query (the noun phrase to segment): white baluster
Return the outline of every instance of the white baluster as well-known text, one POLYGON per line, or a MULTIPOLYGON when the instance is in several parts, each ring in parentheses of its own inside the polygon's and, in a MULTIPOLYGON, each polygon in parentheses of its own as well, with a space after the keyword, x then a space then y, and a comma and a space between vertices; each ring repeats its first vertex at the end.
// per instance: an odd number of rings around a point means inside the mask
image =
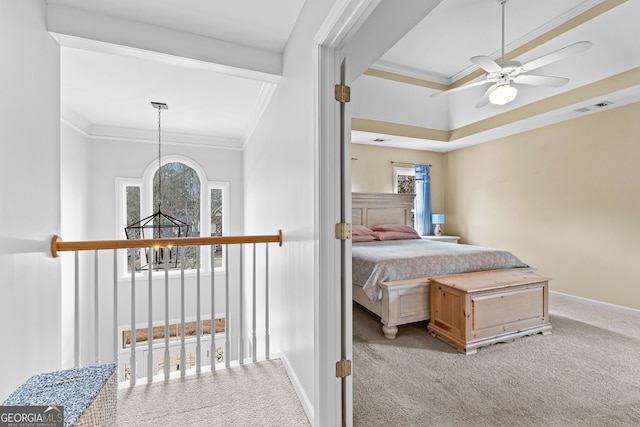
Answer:
POLYGON ((229 269, 229 246, 228 243, 225 247, 225 349, 224 351, 225 367, 230 368, 230 349, 231 327, 230 317, 229 300, 229 278, 230 274, 229 269))
POLYGON ((196 312, 196 372, 199 373, 201 372, 201 319, 200 304, 201 294, 200 271, 200 246, 196 246, 196 305, 197 303, 196 312))
POLYGON ((270 359, 269 336, 269 273, 269 244, 265 243, 266 254, 265 269, 265 357, 267 360, 270 359))
POLYGON ((215 269, 215 245, 211 245, 210 249, 211 259, 211 309, 210 324, 211 344, 210 355, 211 369, 212 371, 216 369, 216 358, 215 335, 215 269))
MULTIPOLYGON (((170 336, 169 317, 169 262, 164 262, 165 278, 164 282, 165 288, 165 331, 164 335, 165 339, 164 358, 164 378, 169 380, 170 374, 170 359, 169 340, 170 336)), ((164 254, 163 260, 169 260, 169 248, 165 247, 163 248, 164 254)))
POLYGON ((184 275, 185 271, 184 266, 185 262, 184 257, 184 246, 180 248, 181 277, 181 299, 180 297, 181 305, 180 311, 181 315, 181 338, 180 361, 180 375, 183 376, 186 374, 186 361, 185 338, 185 277, 184 275))
POLYGON ((240 257, 239 264, 239 304, 239 364, 244 365, 244 298, 243 275, 243 246, 241 243, 239 246, 240 257))
POLYGON ((130 341, 130 349, 131 353, 130 358, 130 386, 134 386, 136 383, 136 334, 135 311, 135 250, 131 249, 131 260, 130 264, 131 274, 131 318, 130 341))
POLYGON ((79 276, 79 251, 75 251, 75 260, 74 297, 74 368, 79 368, 80 366, 80 297, 79 293, 80 289, 79 276))
POLYGON ((95 250, 94 253, 94 358, 95 364, 100 364, 100 338, 99 307, 99 283, 98 254, 98 250, 95 250))
POLYGON ((147 379, 148 383, 153 382, 154 371, 153 344, 153 317, 152 313, 153 299, 152 280, 153 262, 155 258, 155 248, 149 248, 149 253, 154 255, 150 257, 148 273, 148 323, 147 327, 148 331, 148 338, 147 373, 147 379))
POLYGON ((256 267, 256 245, 257 244, 253 243, 253 275, 252 298, 252 361, 255 362, 257 361, 257 346, 256 323, 256 267))
POLYGON ((114 266, 113 275, 113 349, 114 353, 113 358, 114 363, 118 366, 118 350, 119 346, 118 333, 118 269, 117 264, 118 256, 117 249, 114 249, 113 252, 114 259, 113 260, 113 268, 114 266))

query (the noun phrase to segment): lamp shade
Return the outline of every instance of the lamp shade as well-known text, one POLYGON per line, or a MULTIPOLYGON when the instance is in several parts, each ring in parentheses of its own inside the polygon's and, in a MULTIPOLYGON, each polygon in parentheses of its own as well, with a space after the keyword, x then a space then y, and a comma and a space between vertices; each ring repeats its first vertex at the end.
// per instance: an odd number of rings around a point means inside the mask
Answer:
POLYGON ((489 97, 489 101, 493 104, 498 105, 503 105, 514 100, 517 94, 517 89, 509 84, 505 83, 498 86, 494 91, 490 93, 489 97))
POLYGON ((445 218, 444 214, 440 213, 441 214, 432 214, 432 223, 435 224, 444 224, 445 222, 445 218))

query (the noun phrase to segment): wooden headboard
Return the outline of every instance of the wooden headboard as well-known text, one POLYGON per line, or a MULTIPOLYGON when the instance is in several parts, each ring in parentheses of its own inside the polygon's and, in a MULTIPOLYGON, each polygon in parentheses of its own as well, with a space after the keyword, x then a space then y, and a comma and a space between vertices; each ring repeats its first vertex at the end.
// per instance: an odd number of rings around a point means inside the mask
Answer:
POLYGON ((413 218, 412 211, 414 207, 414 202, 415 194, 375 193, 364 193, 354 192, 352 195, 352 221, 353 225, 363 225, 369 228, 382 224, 404 224, 413 226, 413 218))

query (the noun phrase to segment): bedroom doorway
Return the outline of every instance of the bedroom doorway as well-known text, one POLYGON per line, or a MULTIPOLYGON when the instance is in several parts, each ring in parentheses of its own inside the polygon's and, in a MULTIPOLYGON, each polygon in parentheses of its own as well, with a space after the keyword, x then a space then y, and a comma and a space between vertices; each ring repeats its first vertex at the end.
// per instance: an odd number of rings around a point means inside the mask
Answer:
POLYGON ((316 188, 317 196, 318 284, 316 301, 318 313, 315 331, 318 343, 316 370, 318 392, 315 403, 315 421, 320 425, 353 425, 353 375, 338 375, 336 363, 351 359, 353 340, 353 319, 351 277, 351 240, 345 242, 336 238, 335 226, 341 222, 352 223, 351 184, 351 110, 353 104, 335 102, 334 87, 342 82, 349 86, 403 36, 410 30, 442 0, 411 0, 399 8, 394 3, 377 0, 343 0, 336 2, 333 10, 319 29, 315 36, 314 65, 318 72, 314 90, 317 104, 317 175, 316 188), (386 31, 379 31, 382 24, 386 31))

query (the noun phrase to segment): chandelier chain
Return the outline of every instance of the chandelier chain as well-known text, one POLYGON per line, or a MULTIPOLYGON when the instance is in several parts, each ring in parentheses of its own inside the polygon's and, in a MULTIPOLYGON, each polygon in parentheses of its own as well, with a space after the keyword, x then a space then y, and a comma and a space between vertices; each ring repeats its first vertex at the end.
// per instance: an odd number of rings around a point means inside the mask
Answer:
POLYGON ((163 175, 161 171, 161 109, 162 108, 158 107, 158 207, 157 211, 159 212, 161 210, 162 196, 162 181, 163 175))

